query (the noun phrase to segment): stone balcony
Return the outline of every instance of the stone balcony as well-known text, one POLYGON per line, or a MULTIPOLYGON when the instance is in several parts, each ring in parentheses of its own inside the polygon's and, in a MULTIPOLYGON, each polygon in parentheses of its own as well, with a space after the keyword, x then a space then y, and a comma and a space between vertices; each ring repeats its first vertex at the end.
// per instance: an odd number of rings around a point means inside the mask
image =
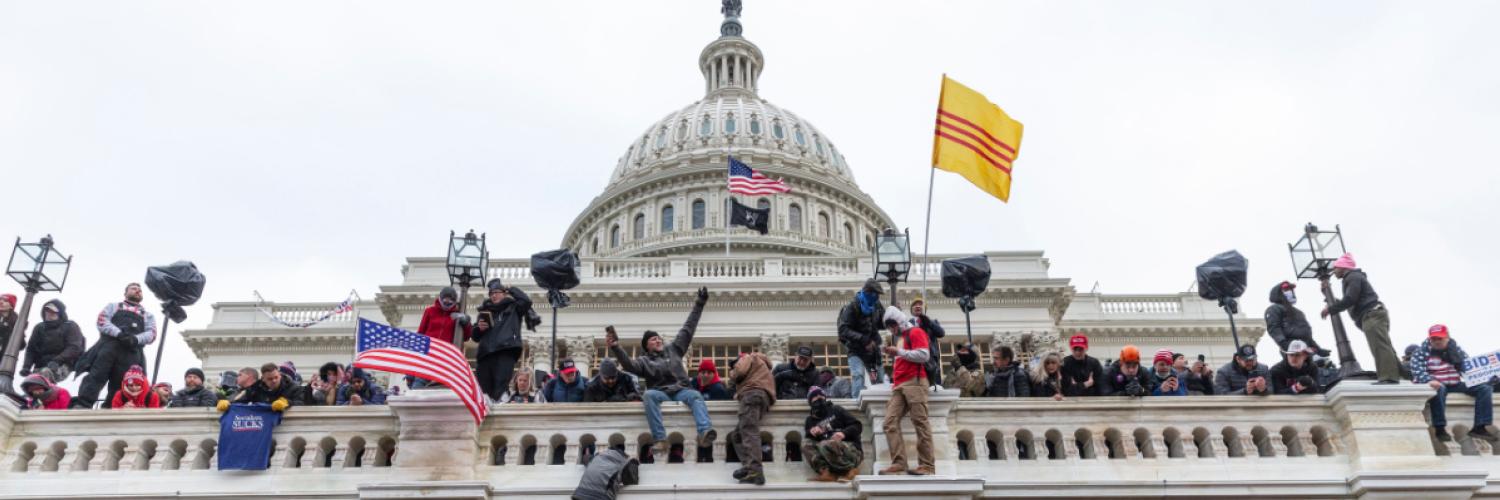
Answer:
MULTIPOLYGON (((1500 458, 1489 444, 1465 439, 1441 445, 1430 438, 1421 410, 1431 391, 1419 386, 1374 386, 1351 382, 1322 397, 1217 397, 1051 400, 956 399, 951 392, 933 394, 931 406, 939 476, 931 478, 862 476, 850 484, 814 484, 797 451, 806 405, 799 401, 778 402, 761 426, 772 451, 766 487, 734 485, 728 435, 736 419, 733 402, 711 402, 709 408, 721 438, 701 459, 690 445, 681 464, 661 455, 641 467, 642 485, 626 488, 622 498, 1053 498, 1142 497, 1225 498, 1464 498, 1500 496, 1500 458)), ((271 468, 265 472, 216 471, 217 413, 211 409, 27 411, 0 402, 0 498, 128 497, 133 498, 435 498, 566 497, 582 474, 581 456, 615 445, 640 458, 650 443, 639 403, 500 405, 477 427, 449 392, 423 390, 395 398, 385 407, 300 407, 289 410, 277 431, 271 468)), ((889 392, 873 387, 861 401, 839 401, 865 421, 866 472, 885 466, 890 454, 878 427, 889 392)), ((691 441, 692 418, 682 406, 667 404, 664 414, 672 443, 691 441)), ((1462 436, 1472 415, 1472 400, 1455 395, 1450 410, 1455 435, 1462 436)))

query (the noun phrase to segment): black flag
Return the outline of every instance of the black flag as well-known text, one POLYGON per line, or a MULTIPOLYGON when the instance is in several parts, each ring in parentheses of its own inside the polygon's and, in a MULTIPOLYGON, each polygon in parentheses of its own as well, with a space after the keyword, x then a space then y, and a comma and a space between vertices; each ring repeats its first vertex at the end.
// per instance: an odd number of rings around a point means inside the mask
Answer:
POLYGON ((770 210, 769 208, 763 209, 752 208, 742 204, 731 198, 732 205, 731 218, 731 224, 744 226, 757 231, 763 235, 768 233, 768 225, 770 210))

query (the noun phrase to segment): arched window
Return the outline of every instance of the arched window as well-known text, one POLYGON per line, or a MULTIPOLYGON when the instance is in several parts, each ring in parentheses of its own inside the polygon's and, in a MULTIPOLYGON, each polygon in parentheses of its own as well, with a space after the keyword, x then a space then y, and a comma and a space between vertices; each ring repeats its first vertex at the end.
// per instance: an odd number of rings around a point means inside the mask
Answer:
POLYGON ((776 139, 781 140, 785 138, 785 132, 780 120, 773 121, 772 131, 773 135, 776 139))
POLYGON ((873 250, 873 246, 871 238, 868 234, 865 237, 865 250, 873 250))
POLYGON ((645 214, 637 214, 633 220, 632 231, 632 240, 638 240, 645 238, 645 214))
POLYGON ((737 127, 737 121, 732 112, 726 116, 724 124, 724 129, 727 134, 732 134, 736 133, 737 127))
POLYGON ((806 139, 802 129, 799 127, 794 130, 794 137, 798 145, 805 146, 806 144, 806 139))
POLYGON ((711 135, 713 127, 713 119, 706 115, 701 119, 699 135, 705 137, 711 135))
POLYGON ((825 155, 823 143, 821 139, 815 136, 814 142, 817 155, 821 157, 825 155))
POLYGON ((790 231, 800 232, 803 230, 802 219, 802 208, 797 204, 791 204, 789 207, 789 220, 788 222, 790 231))
POLYGON ((755 135, 761 135, 762 131, 762 127, 760 119, 757 115, 752 115, 749 124, 749 128, 750 134, 755 135))
POLYGON ((674 209, 672 205, 665 205, 661 211, 661 218, 659 226, 662 233, 668 233, 674 231, 674 209))
POLYGON ((691 209, 691 227, 695 230, 702 229, 705 227, 706 215, 706 203, 701 199, 697 199, 692 202, 691 209))
POLYGON ((657 133, 657 137, 654 145, 658 148, 665 146, 667 138, 668 132, 666 127, 662 127, 657 133))
POLYGON ((689 126, 687 121, 683 119, 679 124, 677 128, 676 135, 676 140, 681 141, 686 140, 689 126))
POLYGON ((831 224, 829 216, 826 212, 819 212, 818 217, 819 227, 818 232, 823 238, 831 238, 831 224))
POLYGON ((618 224, 613 225, 610 231, 610 248, 617 248, 620 244, 620 228, 618 224))
POLYGON ((853 229, 852 225, 848 223, 844 223, 844 242, 851 246, 855 244, 853 229))
POLYGON ((599 252, 599 240, 597 236, 592 239, 591 251, 589 255, 597 255, 599 252))

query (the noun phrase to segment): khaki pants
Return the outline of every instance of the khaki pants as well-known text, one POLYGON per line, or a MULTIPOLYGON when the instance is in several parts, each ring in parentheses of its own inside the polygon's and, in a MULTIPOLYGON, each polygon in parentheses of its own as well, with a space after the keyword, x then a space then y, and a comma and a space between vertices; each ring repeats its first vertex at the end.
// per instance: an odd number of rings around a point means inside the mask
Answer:
POLYGON ((1359 326, 1366 338, 1376 365, 1377 379, 1383 381, 1387 380, 1394 381, 1400 380, 1400 363, 1389 335, 1390 322, 1388 311, 1382 307, 1365 313, 1360 322, 1359 326))
POLYGON ((738 421, 736 427, 737 439, 734 443, 736 453, 743 467, 758 472, 762 471, 762 459, 763 453, 760 432, 760 424, 770 405, 770 397, 762 390, 750 390, 740 395, 738 409, 738 421))
POLYGON ((891 455, 891 465, 907 466, 906 453, 900 423, 901 418, 909 416, 914 426, 918 441, 917 446, 919 467, 935 468, 935 460, 931 427, 928 418, 928 390, 929 384, 925 376, 904 382, 893 389, 892 396, 887 404, 883 427, 891 455))

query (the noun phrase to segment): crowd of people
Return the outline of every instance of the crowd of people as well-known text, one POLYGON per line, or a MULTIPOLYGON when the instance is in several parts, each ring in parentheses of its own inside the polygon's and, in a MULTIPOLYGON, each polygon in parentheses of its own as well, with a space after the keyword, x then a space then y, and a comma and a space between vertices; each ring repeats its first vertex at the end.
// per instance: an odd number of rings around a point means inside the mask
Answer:
MULTIPOLYGON (((965 397, 1017 398, 1174 397, 1201 395, 1318 395, 1339 381, 1328 351, 1315 342, 1307 317, 1297 308, 1296 285, 1285 281, 1272 287, 1265 317, 1267 332, 1278 347, 1281 360, 1268 368, 1252 344, 1238 346, 1230 362, 1214 369, 1201 354, 1193 358, 1164 347, 1150 352, 1129 344, 1103 362, 1092 354, 1088 337, 1080 333, 1067 338, 1067 352, 1041 352, 1022 360, 1011 347, 997 345, 985 367, 975 346, 961 343, 946 365, 937 346, 946 332, 918 298, 906 309, 881 304, 881 284, 869 279, 837 314, 836 329, 848 360, 849 377, 817 365, 812 347, 799 346, 790 360, 777 364, 761 352, 743 352, 722 372, 713 359, 700 359, 695 374, 688 371, 694 336, 710 295, 706 287, 698 290, 686 320, 670 342, 654 330, 644 331, 636 356, 625 351, 612 325, 604 334, 608 357, 600 361, 593 378, 585 377, 572 359, 560 359, 555 371, 515 369, 523 354, 522 327, 533 331, 540 322, 525 291, 491 280, 475 321, 461 310, 456 289, 445 288, 423 314, 418 331, 440 342, 471 338, 479 344, 476 377, 487 400, 493 404, 640 402, 657 455, 679 453, 668 440, 660 408, 669 401, 691 409, 700 456, 718 437, 705 401, 736 401, 738 409, 732 449, 743 465, 733 476, 742 483, 765 484, 761 459, 770 452, 760 440, 760 424, 777 400, 806 400, 809 404, 801 453, 820 481, 848 480, 860 467, 862 424, 831 399, 855 398, 872 385, 889 383, 892 391, 881 426, 892 451, 891 463, 880 474, 934 474, 934 453, 926 400, 946 380, 965 397), (917 439, 915 468, 907 460, 901 421, 911 420, 917 439)), ((208 386, 202 369, 188 369, 180 391, 163 382, 148 388, 142 348, 156 340, 155 318, 141 306, 141 286, 133 283, 125 288, 124 300, 106 305, 95 321, 101 339, 85 351, 82 333, 59 300, 48 301, 29 339, 23 339, 22 385, 28 409, 94 408, 101 389, 108 388, 101 406, 108 408, 215 407, 222 411, 235 403, 264 403, 279 411, 294 406, 385 404, 387 393, 365 370, 329 361, 305 382, 291 361, 222 373, 218 386, 208 386), (55 382, 75 374, 86 374, 76 397, 55 382)), ((1388 313, 1364 273, 1347 254, 1333 264, 1333 274, 1344 281, 1343 298, 1333 300, 1321 315, 1348 311, 1372 345, 1380 385, 1404 379, 1431 387, 1436 393, 1429 404, 1435 439, 1448 441, 1445 395, 1458 392, 1476 398, 1475 420, 1469 436, 1495 443, 1500 439, 1487 428, 1492 422, 1492 384, 1466 385, 1462 378, 1467 355, 1443 325, 1432 326, 1424 343, 1409 347, 1401 361, 1390 347, 1388 313)), ((15 324, 15 296, 0 294, 0 336, 15 324)), ((420 388, 433 383, 408 377, 407 387, 420 388)))

